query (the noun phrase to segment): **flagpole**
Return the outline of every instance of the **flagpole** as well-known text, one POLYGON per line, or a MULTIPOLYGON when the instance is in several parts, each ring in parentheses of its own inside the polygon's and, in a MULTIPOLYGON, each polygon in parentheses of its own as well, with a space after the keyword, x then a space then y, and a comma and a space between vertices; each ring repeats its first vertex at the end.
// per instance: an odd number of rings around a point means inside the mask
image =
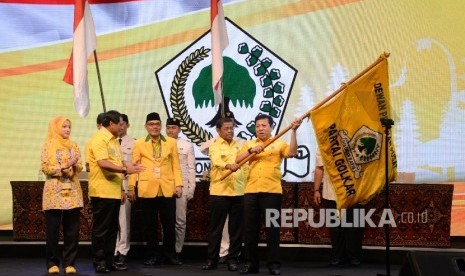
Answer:
MULTIPOLYGON (((390 140, 389 142, 390 135, 389 135, 392 125, 394 125, 394 121, 389 118, 381 118, 381 123, 385 129, 385 209, 389 209, 390 204, 389 201, 389 158, 388 153, 389 155, 389 149, 388 151, 390 140)), ((389 224, 384 224, 385 236, 386 260, 386 276, 390 276, 390 231, 389 224)), ((379 276, 384 275, 379 273, 378 276, 379 276)))
POLYGON ((347 82, 342 84, 340 88, 328 96, 310 110, 312 111, 320 107, 326 103, 334 97, 340 93, 349 85, 353 83, 372 69, 385 59, 387 59, 390 55, 390 53, 386 52, 384 52, 374 63, 362 71, 350 80, 347 82))
MULTIPOLYGON (((224 94, 225 94, 223 88, 223 78, 222 76, 220 80, 221 90, 221 118, 224 118, 225 116, 225 106, 224 108, 225 103, 224 94)), ((224 76, 224 71, 223 74, 224 76)))
POLYGON ((96 50, 93 51, 94 55, 94 56, 96 67, 98 77, 98 81, 100 90, 101 100, 102 100, 103 112, 106 112, 106 107, 105 100, 104 96, 102 83, 101 78, 98 61, 96 50))
MULTIPOLYGON (((266 142, 264 143, 263 148, 265 148, 275 141, 291 129, 292 129, 293 125, 292 124, 282 130, 272 138, 266 142)), ((239 164, 238 162, 239 167, 243 165, 258 153, 253 153, 244 158, 239 164)), ((301 116, 298 120, 303 120, 310 117, 310 114, 312 110, 308 110, 305 114, 301 116)), ((223 180, 231 174, 232 172, 233 171, 229 170, 220 178, 221 182, 223 180)))
MULTIPOLYGON (((350 80, 342 85, 340 88, 324 99, 310 110, 300 117, 299 116, 299 120, 302 120, 306 118, 309 118, 312 111, 320 107, 329 101, 334 97, 340 93, 349 85, 353 83, 372 69, 385 59, 389 57, 390 54, 388 52, 384 52, 373 64, 366 68, 350 80)), ((288 127, 281 131, 263 145, 264 149, 283 135, 292 128, 292 124, 288 126, 288 127)), ((245 158, 239 163, 238 162, 239 167, 243 165, 256 155, 256 153, 252 153, 245 158)), ((233 172, 229 170, 220 178, 221 182, 233 172)))

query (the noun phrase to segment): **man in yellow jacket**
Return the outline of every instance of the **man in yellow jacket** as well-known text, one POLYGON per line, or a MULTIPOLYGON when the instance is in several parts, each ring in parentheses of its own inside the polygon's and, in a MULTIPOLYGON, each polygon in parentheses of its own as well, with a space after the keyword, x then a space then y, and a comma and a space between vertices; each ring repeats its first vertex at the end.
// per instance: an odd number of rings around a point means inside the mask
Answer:
POLYGON ((146 120, 145 129, 149 132, 147 136, 136 140, 133 152, 132 162, 139 163, 146 168, 144 172, 138 175, 131 175, 129 179, 128 191, 130 200, 135 202, 136 198, 135 189, 137 184, 137 201, 143 212, 144 223, 146 224, 145 235, 147 259, 143 265, 152 266, 161 262, 160 258, 171 264, 181 264, 175 256, 175 223, 176 197, 182 196, 182 175, 178 156, 177 143, 175 139, 161 135, 162 124, 158 113, 153 112, 147 115, 146 120), (163 231, 163 254, 159 254, 158 249, 158 237, 157 233, 158 225, 158 213, 160 215, 163 231))

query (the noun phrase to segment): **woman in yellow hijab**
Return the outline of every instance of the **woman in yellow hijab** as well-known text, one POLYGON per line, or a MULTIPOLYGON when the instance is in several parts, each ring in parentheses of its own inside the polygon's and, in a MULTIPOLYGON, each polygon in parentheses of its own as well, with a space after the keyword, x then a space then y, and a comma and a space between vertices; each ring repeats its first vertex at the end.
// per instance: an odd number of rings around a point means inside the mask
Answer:
POLYGON ((82 171, 81 156, 78 146, 70 140, 71 126, 71 122, 68 118, 62 117, 56 117, 51 120, 49 126, 47 136, 42 150, 41 163, 41 168, 43 172, 47 177, 44 185, 42 206, 45 213, 46 223, 46 263, 49 274, 59 274, 60 259, 58 256, 59 228, 62 223, 64 240, 62 259, 62 266, 65 270, 65 274, 72 274, 76 273, 75 262, 77 254, 79 237, 79 228, 80 210, 83 206, 83 198, 80 184, 78 178, 78 174, 82 171))

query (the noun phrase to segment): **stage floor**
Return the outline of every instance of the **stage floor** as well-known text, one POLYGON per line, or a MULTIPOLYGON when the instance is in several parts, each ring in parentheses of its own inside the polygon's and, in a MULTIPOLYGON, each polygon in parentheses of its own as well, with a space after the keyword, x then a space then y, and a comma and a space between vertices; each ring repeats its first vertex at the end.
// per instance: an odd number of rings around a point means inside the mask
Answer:
MULTIPOLYGON (((373 276, 386 274, 386 252, 384 247, 364 247, 361 266, 344 265, 335 267, 328 265, 330 250, 329 246, 305 246, 286 244, 281 247, 282 265, 282 274, 286 275, 343 276, 373 276)), ((229 272, 226 265, 219 265, 218 270, 208 271, 201 270, 206 254, 206 244, 186 244, 182 258, 184 264, 180 266, 162 265, 151 267, 144 266, 142 256, 143 248, 142 244, 133 244, 129 256, 128 262, 129 270, 125 272, 112 272, 113 275, 129 275, 133 276, 144 275, 167 275, 174 276, 217 275, 224 273, 228 275, 239 275, 239 273, 229 272)), ((0 241, 0 264, 1 270, 0 275, 47 275, 44 258, 45 242, 22 242, 0 241)), ((392 247, 390 253, 390 275, 398 275, 407 252, 413 250, 427 252, 459 252, 465 257, 465 249, 437 248, 400 248, 392 247)), ((79 257, 76 264, 78 275, 96 275, 91 262, 90 251, 90 244, 88 242, 80 244, 79 257)), ((265 249, 262 244, 259 251, 261 262, 260 275, 268 275, 265 260, 265 249)))
MULTIPOLYGON (((385 273, 386 269, 384 264, 362 264, 357 267, 348 266, 334 267, 330 267, 323 262, 308 261, 284 261, 282 265, 282 275, 304 275, 321 276, 335 275, 354 276, 371 276, 385 273)), ((224 273, 228 275, 240 275, 236 272, 229 272, 226 265, 219 265, 218 270, 206 271, 201 270, 202 262, 199 260, 183 260, 186 262, 181 266, 162 265, 153 267, 146 267, 142 265, 142 259, 134 259, 129 261, 129 270, 124 272, 110 272, 114 275, 129 275, 133 276, 142 275, 158 275, 183 276, 188 275, 192 276, 199 275, 217 275, 224 273)), ((45 265, 45 260, 42 258, 0 258, 1 275, 47 275, 45 265)), ((95 275, 95 273, 89 259, 78 259, 76 267, 78 273, 75 275, 95 275)), ((391 275, 398 275, 400 267, 399 265, 391 265, 391 275)), ((266 268, 265 263, 261 263, 260 275, 267 275, 268 271, 266 268)))
MULTIPOLYGON (((386 274, 386 247, 364 246, 360 266, 353 266, 347 265, 334 267, 327 265, 330 257, 330 245, 315 245, 281 244, 282 275, 311 275, 315 276, 326 275, 363 276, 368 275, 373 276, 386 274)), ((145 267, 143 263, 143 243, 132 243, 128 258, 129 271, 123 272, 112 272, 113 275, 129 275, 133 276, 144 275, 168 275, 173 276, 218 275, 222 273, 229 275, 240 275, 237 273, 228 271, 226 265, 220 265, 217 270, 209 271, 200 270, 207 256, 206 243, 186 243, 182 253, 183 266, 162 265, 153 267, 145 267)), ((33 242, 21 242, 13 241, 10 232, 0 232, 0 275, 47 275, 45 264, 45 242, 41 241, 33 242)), ((390 247, 390 269, 391 275, 398 275, 402 265, 406 258, 407 252, 412 251, 428 252, 446 254, 458 254, 465 257, 465 248, 463 239, 452 239, 452 247, 444 248, 390 247)), ((90 242, 81 242, 79 246, 78 259, 76 265, 79 275, 95 275, 91 260, 91 253, 90 242)), ((264 244, 260 244, 259 255, 261 262, 260 275, 268 275, 265 260, 266 254, 264 244)))

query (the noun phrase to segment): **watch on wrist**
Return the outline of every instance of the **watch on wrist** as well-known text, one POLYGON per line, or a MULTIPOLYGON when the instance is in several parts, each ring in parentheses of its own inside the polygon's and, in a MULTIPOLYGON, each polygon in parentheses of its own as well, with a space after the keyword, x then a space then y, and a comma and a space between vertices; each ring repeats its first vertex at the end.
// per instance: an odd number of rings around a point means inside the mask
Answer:
POLYGON ((249 154, 252 154, 252 150, 251 152, 252 148, 250 148, 247 150, 249 154))

